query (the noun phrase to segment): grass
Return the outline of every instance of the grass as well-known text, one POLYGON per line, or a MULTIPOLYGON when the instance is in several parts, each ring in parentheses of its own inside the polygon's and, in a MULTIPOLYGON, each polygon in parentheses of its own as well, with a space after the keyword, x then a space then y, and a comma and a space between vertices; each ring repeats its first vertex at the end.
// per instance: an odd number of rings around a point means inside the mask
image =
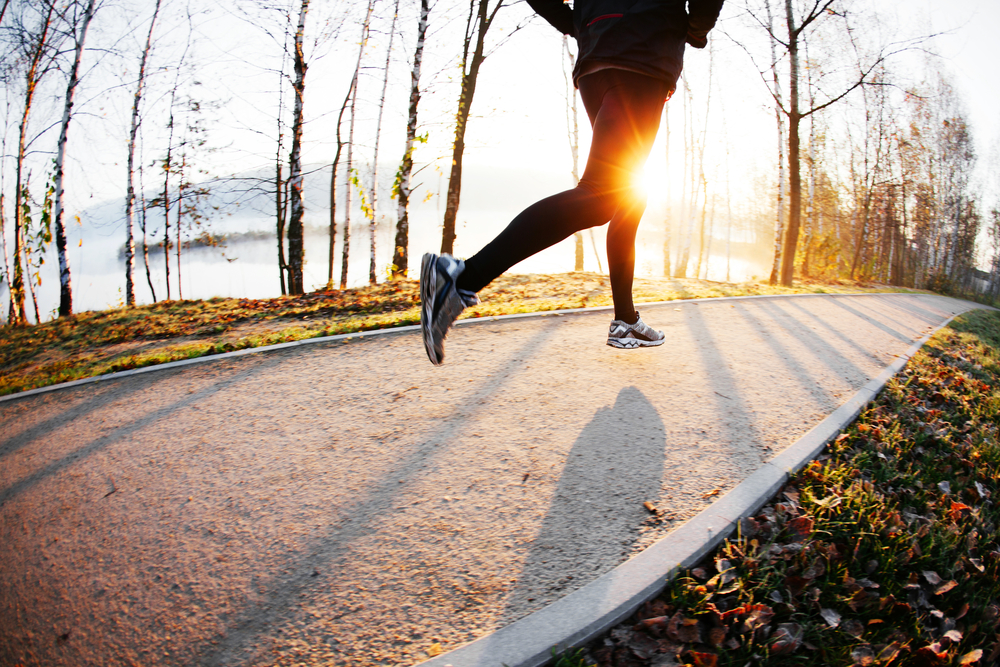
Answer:
POLYGON ((560 667, 643 667, 681 664, 701 667, 759 665, 996 665, 1000 656, 1000 494, 1000 312, 971 311, 937 334, 848 429, 830 443, 823 454, 791 479, 760 513, 743 521, 737 535, 694 568, 669 583, 660 596, 644 605, 633 617, 581 651, 560 657, 560 667))
MULTIPOLYGON (((400 281, 356 289, 319 291, 300 296, 265 299, 213 299, 202 301, 167 301, 145 306, 86 312, 33 326, 0 328, 0 396, 102 374, 224 352, 316 337, 409 325, 419 323, 418 284, 414 281, 400 281)), ((480 317, 612 304, 608 277, 584 272, 552 275, 504 275, 481 293, 484 303, 467 311, 462 317, 480 317)), ((847 293, 900 290, 854 283, 832 284, 802 283, 788 289, 755 283, 733 284, 697 280, 638 278, 634 289, 636 303, 694 298, 764 294, 820 293, 847 293)))

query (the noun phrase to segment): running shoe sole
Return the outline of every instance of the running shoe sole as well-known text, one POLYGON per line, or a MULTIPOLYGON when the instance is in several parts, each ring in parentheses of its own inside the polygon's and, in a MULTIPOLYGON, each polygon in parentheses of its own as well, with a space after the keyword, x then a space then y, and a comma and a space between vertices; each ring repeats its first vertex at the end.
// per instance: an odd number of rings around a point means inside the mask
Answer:
POLYGON ((421 325, 423 341, 428 357, 433 364, 440 365, 443 360, 443 348, 440 355, 435 349, 433 330, 433 316, 437 282, 437 254, 427 253, 422 256, 420 286, 421 310, 421 325))

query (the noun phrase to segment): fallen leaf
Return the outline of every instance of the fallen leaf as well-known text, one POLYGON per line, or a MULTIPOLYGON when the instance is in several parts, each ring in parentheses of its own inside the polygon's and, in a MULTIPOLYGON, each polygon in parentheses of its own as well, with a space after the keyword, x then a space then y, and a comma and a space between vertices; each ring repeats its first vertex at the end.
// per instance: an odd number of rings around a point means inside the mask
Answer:
POLYGON ((714 647, 717 648, 721 647, 726 637, 726 628, 714 627, 709 630, 709 644, 714 647))
POLYGON ((659 642, 652 638, 642 633, 633 633, 627 644, 630 650, 634 653, 636 657, 643 659, 648 659, 659 652, 659 642))
POLYGON ((864 626, 858 620, 850 619, 841 623, 841 629, 845 632, 856 638, 860 639, 864 632, 864 626))
POLYGON ((950 580, 939 587, 935 590, 935 595, 941 595, 953 589, 958 586, 958 582, 954 580, 950 580))
POLYGON ((938 488, 945 494, 951 494, 950 483, 947 481, 943 481, 938 483, 938 488))
POLYGON ((713 490, 706 493, 702 495, 702 499, 707 499, 714 496, 718 495, 721 491, 721 490, 717 488, 713 490))
POLYGON ((948 513, 951 520, 955 522, 961 519, 963 510, 971 510, 972 508, 964 503, 952 502, 951 507, 948 513))
POLYGON ((953 629, 945 633, 943 636, 949 639, 954 643, 958 643, 961 642, 963 635, 960 631, 953 629))
POLYGON ((704 652, 706 653, 692 651, 689 654, 694 667, 717 667, 718 663, 718 655, 711 653, 704 652))
POLYGON ((440 643, 433 643, 425 652, 431 657, 435 657, 441 654, 443 651, 442 647, 440 643))
POLYGON ((827 608, 820 609, 820 614, 825 621, 826 621, 830 628, 837 628, 841 622, 841 615, 833 609, 827 608))
POLYGON ((813 518, 806 516, 801 516, 795 518, 788 522, 787 527, 794 541, 803 541, 812 533, 814 525, 813 518))
POLYGON ((877 657, 878 662, 883 663, 889 663, 899 654, 902 647, 901 643, 897 641, 884 647, 879 653, 877 657))
POLYGON ((852 650, 851 657, 854 662, 865 667, 874 663, 875 659, 875 655, 873 650, 870 645, 865 644, 856 647, 852 650))
POLYGON ((677 637, 684 643, 702 643, 701 629, 697 619, 692 619, 684 618, 681 622, 677 630, 677 637))
POLYGON ((959 665, 966 665, 971 664, 977 662, 982 658, 983 652, 981 649, 976 649, 962 656, 959 661, 959 665))
POLYGON ((938 585, 943 581, 937 573, 933 571, 923 571, 923 575, 927 582, 932 585, 938 585))
POLYGON ((770 650, 772 655, 787 655, 792 653, 797 650, 801 643, 803 635, 802 627, 796 623, 781 623, 772 636, 770 650))

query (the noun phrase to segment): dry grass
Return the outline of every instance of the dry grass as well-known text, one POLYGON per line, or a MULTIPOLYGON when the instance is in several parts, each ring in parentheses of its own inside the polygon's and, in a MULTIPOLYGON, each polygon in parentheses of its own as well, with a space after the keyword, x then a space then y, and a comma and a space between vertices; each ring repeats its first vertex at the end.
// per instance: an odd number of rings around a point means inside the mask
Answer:
MULTIPOLYGON (((169 301, 145 306, 86 312, 34 326, 0 328, 0 395, 101 374, 223 352, 315 337, 409 325, 419 323, 418 282, 399 281, 356 289, 319 291, 300 296, 265 299, 218 298, 202 301, 169 301)), ((545 275, 505 274, 480 294, 484 303, 463 313, 463 318, 608 305, 612 305, 609 277, 599 274, 582 272, 545 275)), ((756 283, 720 283, 691 279, 637 278, 634 289, 636 303, 696 298, 764 294, 822 293, 855 293, 865 291, 900 291, 890 288, 852 283, 836 284, 802 283, 788 289, 756 283)))

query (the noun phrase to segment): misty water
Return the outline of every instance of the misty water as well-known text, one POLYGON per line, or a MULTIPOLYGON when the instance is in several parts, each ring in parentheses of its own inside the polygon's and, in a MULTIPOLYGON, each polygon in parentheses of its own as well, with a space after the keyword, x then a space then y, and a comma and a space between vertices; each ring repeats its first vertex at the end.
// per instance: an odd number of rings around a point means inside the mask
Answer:
MULTIPOLYGON (((264 207, 235 206, 231 203, 219 205, 224 214, 214 216, 200 229, 225 239, 220 246, 191 246, 182 249, 180 296, 188 300, 221 297, 265 298, 281 295, 274 220, 264 207)), ((83 224, 73 223, 68 229, 75 312, 104 309, 125 303, 124 225, 120 202, 105 202, 82 213, 83 224)), ((565 179, 524 171, 517 173, 480 168, 480 178, 469 178, 459 216, 455 249, 457 256, 470 256, 492 239, 523 206, 566 187, 565 179), (487 183, 503 182, 505 196, 499 199, 487 183)), ((325 184, 318 178, 306 184, 305 287, 308 292, 327 285, 329 273, 328 207, 321 194, 325 184)), ((410 217, 410 277, 416 278, 422 253, 439 251, 443 211, 437 196, 412 203, 410 217)), ((636 275, 663 276, 664 205, 652 199, 637 236, 636 275)), ((369 229, 359 210, 352 215, 348 287, 368 284, 370 256, 369 229)), ((573 270, 575 247, 571 238, 530 258, 510 269, 516 273, 559 273, 573 270)), ((385 192, 376 237, 376 260, 378 281, 385 280, 395 233, 395 203, 385 192)), ((167 298, 162 241, 162 215, 152 210, 148 216, 150 272, 157 299, 167 298)), ((36 289, 42 320, 54 318, 59 299, 58 262, 52 245, 41 271, 42 282, 36 289)), ((585 270, 607 272, 604 227, 585 232, 585 270)), ((726 226, 717 220, 706 278, 721 281, 726 279, 726 226)), ((153 302, 142 257, 142 233, 136 221, 135 295, 139 304, 153 302)), ((734 255, 729 262, 730 281, 739 282, 764 274, 766 266, 734 255)), ((343 236, 342 224, 338 224, 334 265, 334 284, 339 287, 343 236)), ((178 299, 176 247, 171 247, 170 265, 171 299, 178 299)), ((734 230, 733 243, 744 241, 744 235, 734 230)), ((4 284, 0 296, 6 300, 7 288, 4 284)))

